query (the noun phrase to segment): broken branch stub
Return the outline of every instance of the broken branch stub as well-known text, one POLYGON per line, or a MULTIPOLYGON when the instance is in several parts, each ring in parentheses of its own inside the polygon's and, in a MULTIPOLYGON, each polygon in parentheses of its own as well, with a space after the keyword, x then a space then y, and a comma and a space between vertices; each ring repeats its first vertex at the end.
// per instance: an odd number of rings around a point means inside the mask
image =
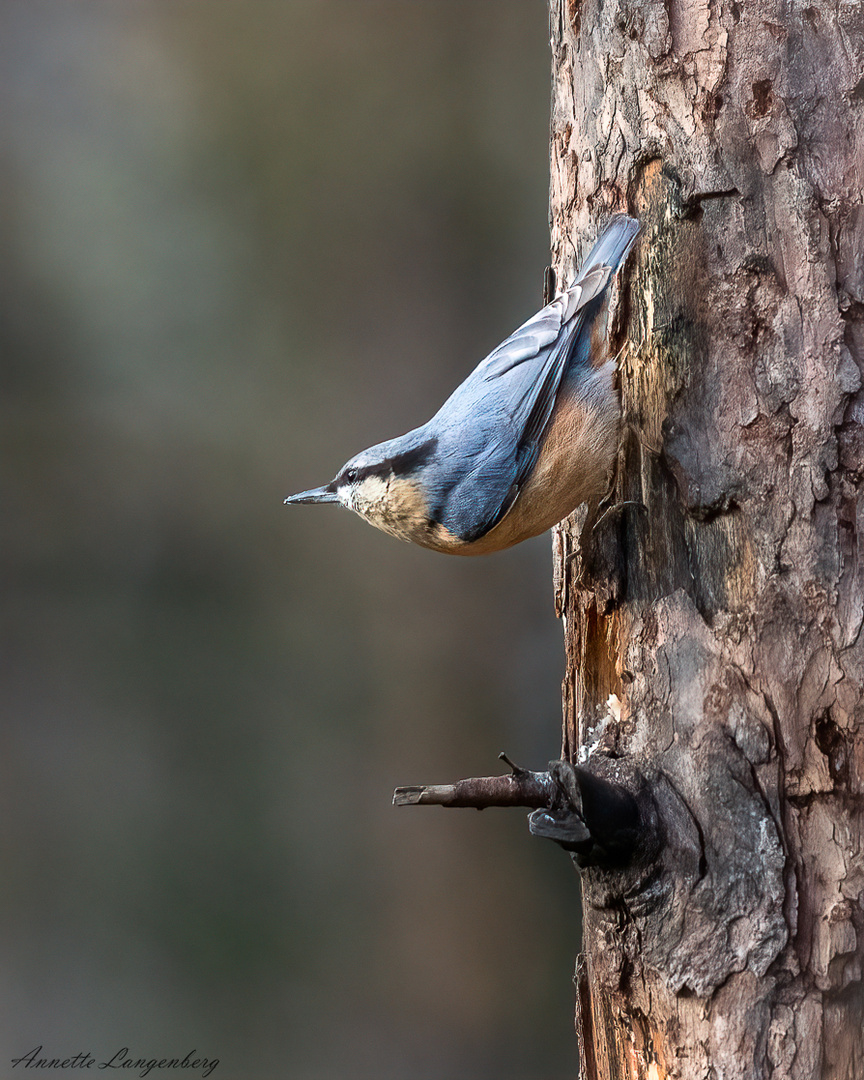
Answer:
POLYGON ((393 805, 436 805, 482 809, 493 806, 520 806, 534 808, 528 823, 532 834, 555 841, 571 854, 580 866, 621 866, 629 862, 638 851, 640 862, 655 855, 659 847, 656 809, 645 785, 638 776, 628 777, 626 784, 602 774, 610 771, 610 764, 592 763, 592 767, 573 765, 565 761, 552 761, 548 771, 535 772, 519 768, 508 761, 513 771, 510 775, 464 779, 449 785, 431 785, 396 788, 393 805))

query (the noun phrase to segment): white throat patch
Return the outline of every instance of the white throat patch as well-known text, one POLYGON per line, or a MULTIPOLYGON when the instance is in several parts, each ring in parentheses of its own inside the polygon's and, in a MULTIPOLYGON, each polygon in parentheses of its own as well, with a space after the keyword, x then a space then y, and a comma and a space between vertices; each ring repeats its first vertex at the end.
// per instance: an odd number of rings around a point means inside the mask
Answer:
POLYGON ((408 479, 390 474, 386 479, 375 475, 365 477, 353 486, 339 489, 339 496, 344 505, 358 513, 379 529, 405 540, 415 540, 428 532, 428 515, 426 502, 417 484, 408 479))

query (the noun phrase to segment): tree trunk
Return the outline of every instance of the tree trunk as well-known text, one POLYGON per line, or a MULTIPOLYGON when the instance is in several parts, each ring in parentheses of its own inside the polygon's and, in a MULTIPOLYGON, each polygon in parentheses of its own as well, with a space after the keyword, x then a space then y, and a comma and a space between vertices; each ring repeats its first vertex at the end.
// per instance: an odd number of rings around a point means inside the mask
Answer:
POLYGON ((602 218, 622 208, 642 220, 643 236, 625 271, 615 332, 621 341, 622 446, 610 504, 587 531, 572 519, 556 531, 556 583, 568 654, 563 757, 637 770, 649 788, 661 823, 662 854, 638 868, 584 870, 585 945, 576 976, 584 1080, 624 1077, 732 1080, 864 1077, 864 916, 862 699, 864 579, 858 539, 864 532, 861 369, 864 361, 864 9, 856 0, 783 4, 769 0, 551 0, 553 63, 551 186, 553 258, 560 278, 568 281, 602 218))

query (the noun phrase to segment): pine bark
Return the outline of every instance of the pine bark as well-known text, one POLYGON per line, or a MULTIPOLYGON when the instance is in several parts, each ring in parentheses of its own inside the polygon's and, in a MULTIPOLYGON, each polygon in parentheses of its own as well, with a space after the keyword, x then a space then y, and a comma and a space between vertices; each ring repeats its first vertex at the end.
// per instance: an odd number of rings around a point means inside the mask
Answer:
POLYGON ((621 449, 609 505, 585 531, 584 514, 556 529, 556 596, 565 627, 564 758, 636 769, 650 788, 662 826, 661 856, 625 871, 595 867, 583 871, 584 951, 577 969, 577 1025, 581 1034, 583 1078, 859 1080, 864 1076, 864 858, 864 637, 864 571, 862 567, 864 420, 864 7, 856 1, 702 0, 551 0, 553 83, 551 202, 553 265, 566 282, 607 214, 626 209, 643 222, 643 236, 626 269, 614 332, 620 341, 621 449))

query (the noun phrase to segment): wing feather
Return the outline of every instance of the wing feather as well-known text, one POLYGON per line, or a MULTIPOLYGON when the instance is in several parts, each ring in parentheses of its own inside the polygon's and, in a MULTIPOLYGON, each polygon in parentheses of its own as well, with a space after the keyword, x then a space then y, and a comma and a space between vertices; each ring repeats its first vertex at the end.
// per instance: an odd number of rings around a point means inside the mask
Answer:
POLYGON ((613 219, 599 238, 576 282, 518 329, 483 360, 430 421, 430 428, 443 433, 438 461, 451 461, 451 470, 442 470, 440 490, 436 494, 438 521, 466 542, 480 537, 496 525, 512 505, 535 462, 547 430, 564 374, 573 362, 587 362, 591 326, 605 290, 638 233, 638 223, 622 215, 613 219))

